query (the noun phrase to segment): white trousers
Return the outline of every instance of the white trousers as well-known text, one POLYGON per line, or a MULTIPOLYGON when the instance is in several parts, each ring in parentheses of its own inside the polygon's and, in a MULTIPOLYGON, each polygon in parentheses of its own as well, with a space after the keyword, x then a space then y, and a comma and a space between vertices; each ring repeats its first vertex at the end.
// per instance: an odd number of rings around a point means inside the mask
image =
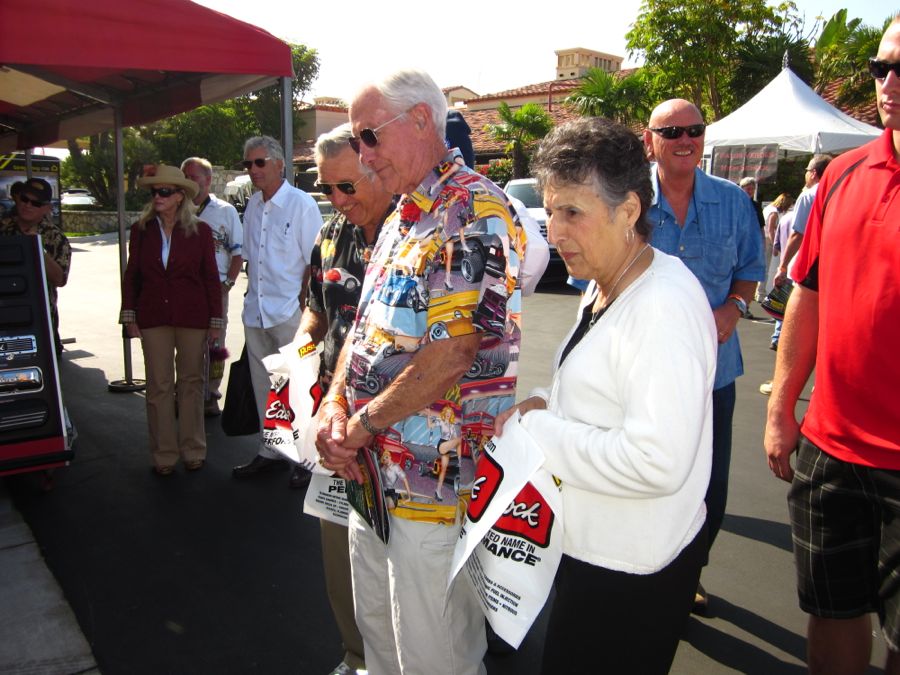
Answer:
POLYGON ((261 360, 265 357, 277 353, 279 348, 292 342, 299 326, 302 311, 298 309, 288 320, 281 324, 268 328, 262 328, 245 326, 245 342, 247 349, 252 384, 260 422, 260 439, 258 453, 263 456, 272 459, 281 459, 283 455, 266 447, 262 441, 262 423, 270 386, 270 381, 268 373, 261 360))
POLYGON ((363 637, 366 666, 370 675, 485 675, 486 670, 482 662, 486 649, 485 622, 477 600, 466 581, 459 576, 453 583, 446 609, 444 605, 448 575, 460 527, 421 523, 393 517, 389 545, 385 546, 359 515, 351 511, 349 526, 349 539, 356 622, 363 637))

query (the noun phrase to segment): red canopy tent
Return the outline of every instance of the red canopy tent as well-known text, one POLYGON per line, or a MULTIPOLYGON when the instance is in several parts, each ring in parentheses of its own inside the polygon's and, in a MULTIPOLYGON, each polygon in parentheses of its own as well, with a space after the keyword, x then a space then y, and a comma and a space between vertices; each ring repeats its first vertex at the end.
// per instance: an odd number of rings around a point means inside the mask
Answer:
POLYGON ((36 5, 32 0, 4 0, 0 5, 0 153, 44 145, 60 140, 89 134, 114 127, 114 110, 119 107, 124 127, 151 122, 208 103, 223 100, 274 83, 277 77, 292 77, 290 46, 261 29, 185 0, 93 0, 81 3, 70 0, 44 0, 36 5))
MULTIPOLYGON (((1 0, 0 5, 0 153, 35 147, 115 128, 116 132, 120 262, 124 272, 125 242, 122 127, 152 122, 199 106, 237 96, 281 80, 283 106, 282 129, 286 157, 292 157, 290 101, 292 64, 290 46, 263 30, 187 0, 41 0, 1 0)), ((132 390, 130 350, 125 339, 125 381, 111 384, 113 390, 132 390)))

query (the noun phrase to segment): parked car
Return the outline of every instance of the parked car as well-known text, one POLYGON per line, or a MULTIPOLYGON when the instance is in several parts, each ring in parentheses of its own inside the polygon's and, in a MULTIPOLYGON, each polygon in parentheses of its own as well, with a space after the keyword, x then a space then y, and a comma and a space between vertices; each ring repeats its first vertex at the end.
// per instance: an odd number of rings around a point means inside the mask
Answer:
MULTIPOLYGON (((543 206, 542 197, 538 191, 536 178, 525 178, 523 179, 513 179, 506 183, 504 190, 508 196, 519 200, 524 204, 528 212, 537 222, 543 235, 547 238, 546 212, 543 206)), ((542 279, 550 279, 565 278, 567 275, 564 264, 554 245, 548 242, 550 251, 550 259, 542 279)))
POLYGON ((84 205, 93 206, 97 205, 97 201, 90 192, 89 190, 82 188, 71 188, 62 192, 61 197, 61 202, 62 206, 84 205))

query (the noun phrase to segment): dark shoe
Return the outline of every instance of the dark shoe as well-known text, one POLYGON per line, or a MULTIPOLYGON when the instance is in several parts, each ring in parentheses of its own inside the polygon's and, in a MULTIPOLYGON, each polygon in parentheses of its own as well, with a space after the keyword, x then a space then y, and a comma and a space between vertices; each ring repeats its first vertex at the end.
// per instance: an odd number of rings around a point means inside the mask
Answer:
POLYGON ((709 600, 708 595, 703 586, 698 583, 698 587, 696 592, 694 602, 692 609, 692 613, 706 616, 708 609, 708 604, 709 600))
POLYGON ((289 481, 289 487, 293 489, 301 489, 305 488, 309 485, 311 478, 311 472, 299 465, 295 465, 292 471, 289 481))
POLYGON ((288 461, 284 459, 273 459, 265 457, 261 455, 256 455, 249 463, 237 466, 233 468, 233 477, 238 478, 244 478, 268 471, 283 470, 288 468, 288 461))
POLYGON ((221 411, 218 404, 217 400, 213 399, 205 403, 204 408, 204 416, 208 418, 211 417, 216 417, 221 415, 221 411))
POLYGON ((199 470, 203 468, 206 460, 200 459, 195 460, 189 460, 184 462, 185 469, 188 471, 195 471, 199 470))
POLYGON ((777 351, 778 347, 778 343, 776 342, 771 342, 770 346, 770 350, 778 352, 777 351))

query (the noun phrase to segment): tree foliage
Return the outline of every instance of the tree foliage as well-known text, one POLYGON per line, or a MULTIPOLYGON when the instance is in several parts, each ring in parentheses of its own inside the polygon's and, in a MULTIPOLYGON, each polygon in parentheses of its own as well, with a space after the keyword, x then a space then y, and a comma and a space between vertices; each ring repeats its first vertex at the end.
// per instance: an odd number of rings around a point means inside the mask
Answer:
MULTIPOLYGON (((221 103, 205 105, 190 111, 150 124, 123 130, 125 157, 126 186, 133 186, 144 164, 162 162, 178 166, 188 156, 204 156, 213 163, 229 167, 236 166, 242 158, 243 141, 250 136, 265 134, 281 138, 281 94, 279 84, 271 86, 221 103)), ((82 150, 73 138, 68 141, 70 156, 60 167, 64 184, 83 186, 90 189, 101 205, 115 207, 114 141, 110 131, 89 138, 87 150, 82 150)), ((299 129, 296 116, 301 99, 318 76, 319 62, 317 52, 302 45, 291 45, 294 75, 292 90, 296 134, 299 129)), ((131 208, 142 203, 143 197, 132 188, 126 188, 126 204, 131 208)))
POLYGON ((753 40, 749 39, 741 41, 736 51, 736 62, 730 82, 730 89, 734 107, 739 107, 745 103, 777 76, 783 67, 786 55, 787 65, 802 80, 811 86, 814 80, 814 67, 808 40, 802 36, 780 32, 753 40))
POLYGON ((486 130, 493 139, 505 143, 505 152, 511 156, 513 163, 513 176, 517 178, 526 177, 528 173, 528 153, 531 147, 551 130, 554 124, 552 119, 540 104, 528 103, 513 111, 505 101, 498 106, 499 124, 486 124, 486 130))
POLYGON ((644 68, 625 76, 614 73, 610 73, 598 68, 592 68, 587 72, 576 90, 565 101, 583 116, 604 117, 626 125, 645 122, 656 100, 652 69, 644 68))
POLYGON ((626 36, 629 52, 644 57, 647 65, 658 68, 675 89, 672 93, 686 98, 699 107, 708 109, 716 120, 725 114, 731 105, 729 88, 730 76, 737 60, 737 47, 741 42, 776 33, 781 25, 776 11, 790 10, 793 3, 786 3, 776 9, 767 5, 765 0, 643 0, 638 17, 626 36))
POLYGON ((836 99, 836 104, 851 106, 871 101, 873 91, 871 78, 867 71, 867 59, 877 53, 881 38, 893 18, 889 16, 880 28, 864 25, 861 19, 848 19, 847 9, 841 9, 826 22, 815 44, 815 55, 817 66, 815 85, 818 91, 822 91, 828 84, 837 80, 841 80, 836 99))

